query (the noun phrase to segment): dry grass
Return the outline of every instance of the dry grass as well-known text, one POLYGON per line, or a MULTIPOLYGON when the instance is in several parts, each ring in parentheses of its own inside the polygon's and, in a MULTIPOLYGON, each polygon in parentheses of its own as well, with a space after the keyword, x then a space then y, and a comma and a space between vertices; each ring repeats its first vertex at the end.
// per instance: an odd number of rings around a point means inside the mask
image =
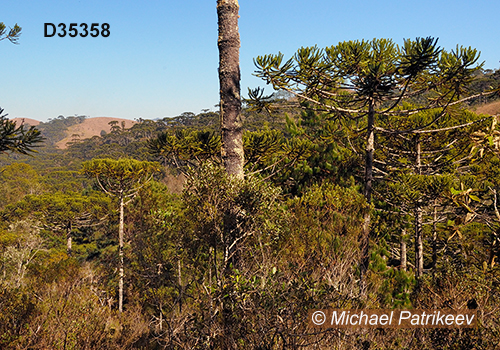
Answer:
POLYGON ((82 139, 90 138, 94 136, 100 136, 102 129, 107 133, 109 133, 111 129, 111 125, 108 124, 113 121, 117 121, 120 123, 117 125, 121 127, 123 121, 125 124, 125 128, 129 128, 133 126, 136 122, 132 120, 126 119, 115 118, 107 117, 96 117, 94 118, 89 118, 85 119, 82 123, 69 127, 66 133, 67 136, 56 144, 58 148, 63 149, 67 148, 67 143, 72 141, 76 138, 82 139))
POLYGON ((16 125, 20 125, 22 123, 32 126, 35 126, 40 124, 40 121, 34 120, 35 119, 25 118, 13 118, 12 121, 16 122, 16 125))
POLYGON ((496 115, 500 114, 500 101, 495 101, 490 103, 482 105, 475 109, 475 112, 481 114, 496 115))

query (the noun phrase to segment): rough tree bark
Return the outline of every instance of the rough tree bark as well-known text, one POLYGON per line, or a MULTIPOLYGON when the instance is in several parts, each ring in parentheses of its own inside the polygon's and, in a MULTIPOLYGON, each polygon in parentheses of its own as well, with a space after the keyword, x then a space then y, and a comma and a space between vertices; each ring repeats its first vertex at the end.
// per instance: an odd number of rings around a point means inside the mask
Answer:
MULTIPOLYGON (((240 41, 238 25, 239 11, 239 5, 237 0, 217 0, 218 28, 219 70, 220 92, 220 110, 222 141, 221 156, 227 173, 240 179, 244 177, 243 165, 244 157, 242 131, 239 54, 240 41)), ((222 304, 223 326, 225 349, 231 349, 236 348, 231 325, 234 321, 229 301, 222 298, 222 304)), ((226 237, 234 235, 238 229, 234 226, 234 213, 229 213, 224 220, 224 233, 226 237)), ((237 259, 236 254, 232 259, 233 266, 237 259)), ((226 268, 226 273, 231 270, 226 268)))
POLYGON ((433 217, 433 226, 432 247, 432 257, 433 277, 436 271, 437 261, 437 200, 434 200, 433 217))
POLYGON ((71 256, 72 252, 72 235, 71 237, 72 226, 71 222, 72 221, 68 222, 66 229, 67 239, 67 252, 68 256, 71 256))
MULTIPOLYGON (((415 211, 415 276, 418 280, 423 274, 423 241, 422 222, 423 218, 422 207, 422 201, 423 200, 419 199, 415 211)), ((418 134, 415 136, 416 146, 416 171, 417 175, 422 175, 421 160, 421 144, 420 137, 418 134)))
POLYGON ((405 271, 407 270, 407 258, 406 239, 406 229, 403 229, 401 234, 400 245, 400 270, 405 271))
POLYGON ((123 252, 124 242, 124 196, 122 191, 119 197, 120 204, 119 233, 119 312, 122 313, 123 309, 123 301, 124 279, 124 256, 123 252))
POLYGON ((238 17, 239 5, 237 0, 217 0, 218 27, 219 69, 220 93, 220 106, 222 141, 222 148, 221 155, 227 172, 239 178, 243 178, 244 175, 243 170, 244 156, 242 136, 241 102, 240 91, 240 79, 239 56, 240 39, 238 25, 238 17))
MULTIPOLYGON (((369 109, 367 117, 368 124, 367 127, 367 142, 365 152, 365 181, 364 196, 369 206, 371 204, 373 177, 373 166, 375 143, 374 144, 375 134, 375 108, 373 99, 370 99, 369 104, 369 109)), ((369 210, 365 213, 363 227, 363 231, 360 243, 361 253, 360 276, 360 294, 365 297, 366 289, 366 275, 369 265, 369 245, 370 233, 371 211, 369 210)))

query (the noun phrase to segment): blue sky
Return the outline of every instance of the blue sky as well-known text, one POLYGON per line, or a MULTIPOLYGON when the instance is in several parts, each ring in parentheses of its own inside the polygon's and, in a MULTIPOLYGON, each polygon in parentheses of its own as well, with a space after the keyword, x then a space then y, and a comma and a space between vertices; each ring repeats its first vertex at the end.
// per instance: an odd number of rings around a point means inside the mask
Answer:
MULTIPOLYGON (((27 117, 43 121, 60 116, 86 115, 92 117, 104 116, 132 119, 141 117, 147 119, 175 116, 187 111, 198 113, 203 109, 215 109, 218 102, 218 62, 216 0, 185 0, 141 1, 93 0, 37 1, 17 0, 2 5, 0 20, 8 26, 18 23, 23 29, 18 46, 5 41, 0 41, 0 105, 10 117, 27 117), (111 35, 107 38, 44 37, 44 23, 109 23, 111 35)), ((432 1, 382 0, 375 1, 359 0, 342 1, 326 0, 240 0, 240 30, 241 40, 240 61, 242 77, 242 93, 246 96, 247 87, 264 86, 263 82, 252 76, 254 70, 253 57, 282 51, 288 58, 301 46, 329 46, 345 40, 391 38, 400 45, 405 38, 434 36, 439 38, 439 45, 448 50, 454 49, 457 44, 478 48, 486 68, 500 68, 500 51, 498 17, 500 2, 496 0, 436 0, 432 1)))

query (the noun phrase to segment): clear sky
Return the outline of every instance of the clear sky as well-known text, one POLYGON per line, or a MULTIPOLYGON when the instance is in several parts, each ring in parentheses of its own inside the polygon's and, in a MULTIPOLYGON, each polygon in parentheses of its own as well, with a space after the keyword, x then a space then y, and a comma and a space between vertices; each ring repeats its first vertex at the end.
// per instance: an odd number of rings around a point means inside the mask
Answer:
MULTIPOLYGON (((112 0, 48 0, 40 1, 16 0, 1 4, 0 21, 10 27, 17 23, 24 29, 17 46, 5 40, 0 42, 0 105, 10 117, 26 117, 45 121, 49 118, 78 115, 152 119, 178 115, 186 111, 198 113, 203 109, 215 110, 218 102, 218 62, 216 0, 152 0, 148 1, 112 0), (111 35, 107 38, 77 37, 44 37, 44 23, 109 23, 111 35)), ((457 44, 478 49, 486 68, 496 69, 500 67, 500 27, 498 23, 500 1, 496 0, 411 0, 348 0, 240 0, 240 30, 241 40, 240 61, 242 77, 242 93, 246 97, 247 87, 264 86, 263 82, 252 76, 254 69, 253 58, 260 55, 282 52, 289 58, 300 46, 330 46, 348 40, 382 38, 391 38, 400 45, 404 38, 438 37, 440 46, 448 50, 454 49, 457 44)))

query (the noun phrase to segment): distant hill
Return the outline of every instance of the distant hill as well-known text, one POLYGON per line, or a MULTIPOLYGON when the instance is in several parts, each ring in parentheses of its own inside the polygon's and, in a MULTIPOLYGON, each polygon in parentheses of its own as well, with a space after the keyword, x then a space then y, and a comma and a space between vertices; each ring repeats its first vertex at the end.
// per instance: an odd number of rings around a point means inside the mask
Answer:
POLYGON ((29 118, 13 118, 17 125, 24 124, 32 126, 37 126, 40 130, 48 143, 60 149, 66 149, 69 142, 91 138, 94 136, 101 136, 103 132, 108 134, 111 130, 113 126, 108 123, 115 121, 117 122, 116 126, 127 129, 133 126, 136 122, 132 120, 119 118, 105 117, 97 117, 89 118, 83 116, 79 117, 61 117, 50 120, 47 122, 41 122, 37 120, 29 118))
POLYGON ((117 126, 122 127, 122 125, 127 129, 133 126, 136 122, 132 120, 126 119, 107 117, 96 117, 92 118, 88 118, 84 119, 81 123, 70 126, 66 131, 66 137, 56 143, 56 146, 61 149, 67 148, 67 143, 72 142, 78 139, 81 140, 95 136, 101 136, 101 132, 109 133, 112 127, 109 123, 114 121, 118 122, 117 126))
POLYGON ((32 126, 36 126, 40 124, 40 121, 34 120, 35 119, 25 118, 14 118, 12 119, 18 126, 21 122, 22 123, 32 126))
POLYGON ((480 105, 475 108, 475 112, 482 114, 496 115, 500 115, 500 100, 499 102, 498 100, 493 102, 482 105, 480 105))

